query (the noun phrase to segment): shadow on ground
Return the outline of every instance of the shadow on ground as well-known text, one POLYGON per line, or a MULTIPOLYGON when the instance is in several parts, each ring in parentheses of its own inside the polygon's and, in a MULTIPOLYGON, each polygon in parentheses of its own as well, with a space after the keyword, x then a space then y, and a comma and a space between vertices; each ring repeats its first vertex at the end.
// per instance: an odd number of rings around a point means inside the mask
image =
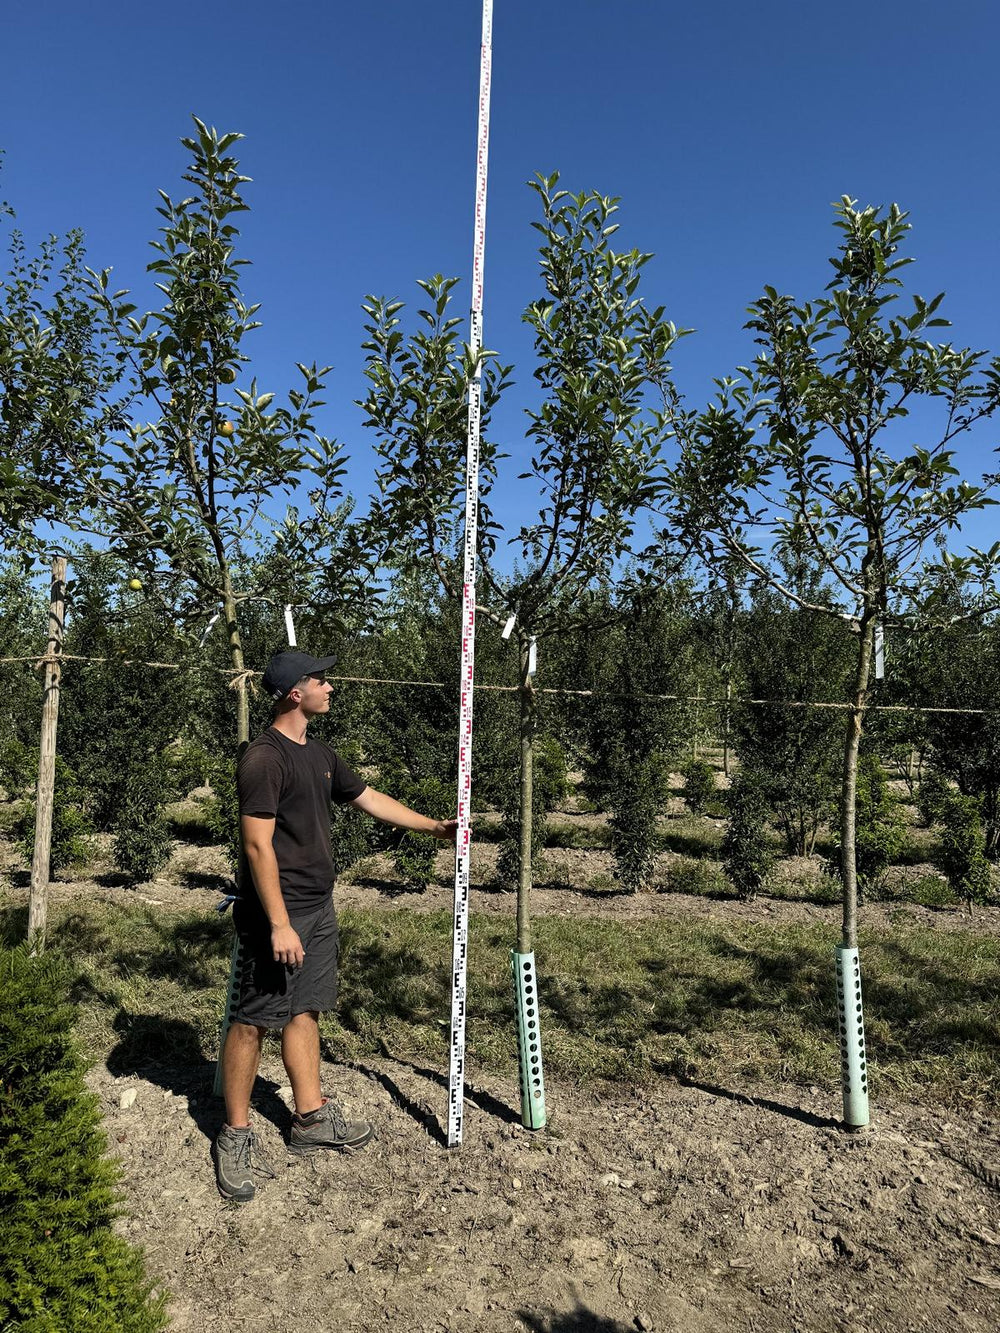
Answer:
MULTIPOLYGON (((212 1093, 215 1063, 203 1055, 197 1030, 184 1021, 163 1019, 155 1015, 129 1014, 122 1011, 113 1022, 120 1039, 107 1056, 106 1067, 116 1077, 140 1077, 168 1092, 188 1099, 191 1119, 209 1140, 214 1138, 225 1116, 224 1103, 212 1093)), ((258 1076, 252 1101, 253 1109, 286 1135, 292 1122, 290 1112, 278 1094, 278 1085, 271 1080, 258 1076)))
POLYGON ((566 1313, 541 1314, 533 1311, 523 1310, 519 1311, 519 1318, 531 1333, 634 1333, 635 1325, 630 1326, 613 1319, 598 1315, 579 1303, 573 1311, 566 1313))

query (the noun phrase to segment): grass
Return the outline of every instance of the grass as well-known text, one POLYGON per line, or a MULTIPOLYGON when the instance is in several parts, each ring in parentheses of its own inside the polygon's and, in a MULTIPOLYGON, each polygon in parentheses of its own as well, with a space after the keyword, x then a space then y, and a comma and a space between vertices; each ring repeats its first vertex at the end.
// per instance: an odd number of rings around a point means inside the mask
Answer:
MULTIPOLYGON (((541 916, 535 923, 546 1066, 552 1075, 582 1083, 605 1078, 636 1087, 663 1073, 680 1073, 727 1087, 793 1082, 836 1089, 839 1075, 833 962, 834 930, 824 925, 751 925, 703 921, 610 921, 541 916)), ((96 903, 53 920, 51 947, 71 960, 81 1012, 79 1036, 92 1054, 120 1074, 154 1063, 209 1070, 229 958, 230 924, 212 914, 162 915, 145 903, 96 903)), ((898 927, 862 937, 862 955, 869 1049, 875 1093, 987 1108, 1000 1090, 1000 940, 969 934, 898 927)), ((334 1049, 354 1058, 374 1051, 383 1039, 398 1053, 442 1067, 447 1064, 451 915, 351 909, 341 913, 342 983, 338 1017, 323 1020, 334 1049)), ((517 1061, 508 958, 514 923, 493 916, 472 918, 467 1036, 471 1061, 510 1076, 517 1061)), ((9 939, 23 931, 23 911, 7 909, 4 930, 9 939)))
POLYGON ((166 806, 165 811, 171 833, 179 839, 196 844, 207 844, 214 842, 214 836, 209 828, 208 813, 203 803, 175 802, 166 806))

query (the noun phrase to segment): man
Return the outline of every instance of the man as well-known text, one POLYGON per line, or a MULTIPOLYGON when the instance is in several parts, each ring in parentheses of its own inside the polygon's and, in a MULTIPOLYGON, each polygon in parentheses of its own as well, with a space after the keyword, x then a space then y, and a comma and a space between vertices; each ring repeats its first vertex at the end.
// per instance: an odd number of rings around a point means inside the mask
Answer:
POLYGON ((257 1151, 249 1121, 250 1099, 266 1030, 281 1031, 281 1051, 295 1103, 289 1148, 298 1154, 324 1149, 360 1149, 372 1138, 373 1128, 366 1120, 346 1122, 340 1109, 321 1094, 319 1014, 335 1005, 337 986, 338 932, 332 897, 331 802, 351 804, 384 822, 453 842, 458 821, 429 819, 370 787, 324 742, 306 737, 310 720, 329 711, 331 687, 323 674, 335 661, 289 650, 271 657, 262 682, 276 705, 272 725, 250 744, 238 762, 237 780, 243 849, 234 917, 243 957, 236 1010, 221 1057, 227 1120, 213 1144, 218 1186, 225 1197, 243 1202, 255 1196, 254 1159, 265 1174, 272 1174, 257 1151))

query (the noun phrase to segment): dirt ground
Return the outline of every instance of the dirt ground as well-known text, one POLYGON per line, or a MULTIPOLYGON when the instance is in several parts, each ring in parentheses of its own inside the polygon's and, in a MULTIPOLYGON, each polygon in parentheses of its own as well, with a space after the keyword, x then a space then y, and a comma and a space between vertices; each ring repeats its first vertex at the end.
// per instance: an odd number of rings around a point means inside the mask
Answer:
MULTIPOLYGON (((297 1160, 284 1149, 290 1121, 278 1052, 268 1043, 255 1105, 255 1124, 276 1173, 248 1206, 227 1205, 217 1194, 208 1150, 222 1113, 211 1093, 212 1067, 126 1066, 109 1050, 89 1073, 125 1176, 121 1231, 145 1249, 152 1278, 169 1291, 173 1333, 310 1333, 324 1327, 462 1333, 835 1333, 994 1333, 1000 1326, 1000 1124, 994 1119, 956 1123, 939 1110, 879 1104, 871 1132, 848 1136, 831 1118, 830 1093, 779 1085, 757 1090, 663 1079, 641 1093, 548 1083, 549 1128, 534 1136, 520 1127, 517 1085, 469 1068, 464 1143, 458 1151, 444 1147, 445 1073, 386 1055, 344 1068, 325 1055, 325 1091, 377 1124, 377 1138, 363 1153, 297 1160)), ((752 903, 676 893, 624 894, 606 875, 611 857, 600 850, 556 849, 534 895, 537 914, 838 923, 838 906, 762 898, 752 903)), ((213 909, 227 885, 223 864, 213 848, 180 846, 163 877, 129 890, 109 874, 51 885, 51 906, 83 898, 138 899, 165 913, 213 909)), ((336 892, 339 905, 451 910, 450 861, 441 853, 441 882, 416 895, 394 880, 389 858, 371 858, 336 892)), ((866 905, 863 923, 968 930, 966 913, 894 903, 866 905)), ((478 846, 471 910, 514 915, 513 897, 490 886, 495 847, 478 846)), ((974 930, 1000 936, 1000 908, 977 909, 974 930)))
POLYGON ((451 1151, 442 1145, 443 1073, 389 1057, 324 1070, 328 1090, 377 1124, 377 1139, 360 1154, 297 1159, 284 1150, 289 1121, 279 1060, 267 1056, 255 1108, 256 1126, 276 1172, 247 1206, 224 1204, 216 1192, 208 1148, 220 1111, 210 1092, 210 1069, 151 1068, 115 1075, 102 1063, 89 1075, 125 1176, 124 1233, 145 1248, 153 1276, 170 1290, 175 1333, 306 1333, 318 1328, 558 1333, 655 1330, 659 1333, 878 1333, 915 1330, 991 1333, 1000 1325, 1000 1146, 994 1123, 954 1125, 943 1116, 914 1108, 880 1109, 872 1132, 848 1136, 829 1119, 829 1096, 779 1087, 749 1101, 741 1091, 665 1081, 640 1097, 549 1085, 550 1128, 535 1135, 520 1128, 515 1086, 470 1074, 463 1146, 451 1151))

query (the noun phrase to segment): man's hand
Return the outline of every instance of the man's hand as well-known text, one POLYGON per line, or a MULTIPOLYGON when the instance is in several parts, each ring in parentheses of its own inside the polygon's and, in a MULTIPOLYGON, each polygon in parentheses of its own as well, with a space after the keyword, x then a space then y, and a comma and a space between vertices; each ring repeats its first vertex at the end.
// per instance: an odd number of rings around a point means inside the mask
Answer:
POLYGON ((274 960, 295 968, 301 967, 304 959, 305 953, 298 934, 291 925, 272 927, 271 938, 274 960))
POLYGON ((458 828, 458 820, 436 821, 434 828, 430 831, 432 836, 440 840, 445 841, 455 842, 458 828))

